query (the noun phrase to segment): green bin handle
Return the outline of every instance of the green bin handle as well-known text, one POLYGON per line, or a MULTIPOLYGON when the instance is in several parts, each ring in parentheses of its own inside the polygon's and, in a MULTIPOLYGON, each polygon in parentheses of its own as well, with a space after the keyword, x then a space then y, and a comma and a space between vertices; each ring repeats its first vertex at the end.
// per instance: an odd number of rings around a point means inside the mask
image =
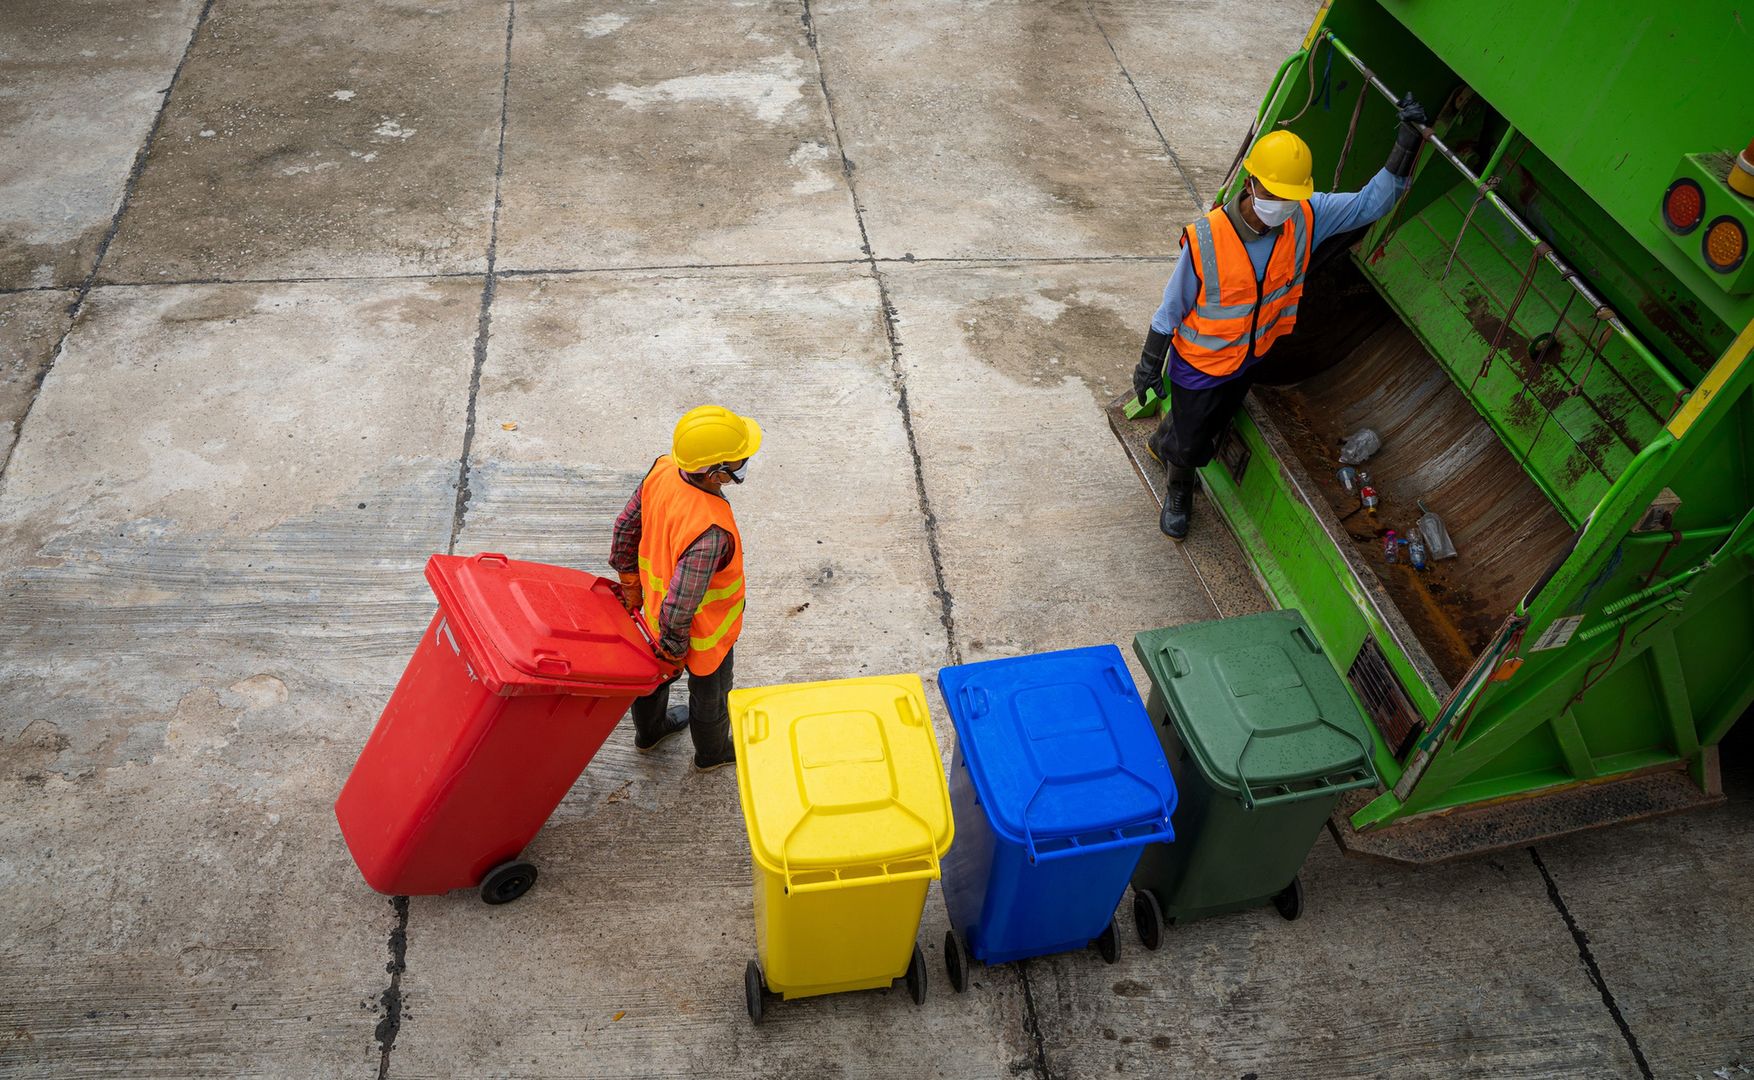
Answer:
MULTIPOLYGON (((1238 780, 1244 808, 1248 810, 1306 799, 1312 791, 1335 794, 1375 785, 1378 781, 1372 762, 1371 748, 1358 734, 1322 718, 1323 724, 1346 735, 1359 744, 1364 759, 1359 767, 1363 775, 1338 783, 1331 777, 1322 777, 1317 787, 1258 796, 1254 787, 1244 773, 1242 763, 1256 733, 1251 731, 1238 754, 1235 769, 1238 780)), ((1281 783, 1270 787, 1284 787, 1281 783)))

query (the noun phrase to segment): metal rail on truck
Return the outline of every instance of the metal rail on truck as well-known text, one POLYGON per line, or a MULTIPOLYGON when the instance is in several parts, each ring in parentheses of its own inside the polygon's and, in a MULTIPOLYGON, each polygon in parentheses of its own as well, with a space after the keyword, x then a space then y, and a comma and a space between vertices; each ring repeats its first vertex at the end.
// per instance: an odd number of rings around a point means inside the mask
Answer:
MULTIPOLYGON (((1427 125, 1420 128, 1426 142, 1458 171, 1473 188, 1477 198, 1492 205, 1536 250, 1593 309, 1597 318, 1611 327, 1618 337, 1675 396, 1676 407, 1685 399, 1690 390, 1656 357, 1565 259, 1496 193, 1496 182, 1490 175, 1503 155, 1503 142, 1488 163, 1486 178, 1476 174, 1427 125)), ((1316 42, 1324 41, 1358 70, 1368 83, 1393 105, 1398 103, 1399 97, 1350 49, 1331 30, 1323 29, 1316 42)))

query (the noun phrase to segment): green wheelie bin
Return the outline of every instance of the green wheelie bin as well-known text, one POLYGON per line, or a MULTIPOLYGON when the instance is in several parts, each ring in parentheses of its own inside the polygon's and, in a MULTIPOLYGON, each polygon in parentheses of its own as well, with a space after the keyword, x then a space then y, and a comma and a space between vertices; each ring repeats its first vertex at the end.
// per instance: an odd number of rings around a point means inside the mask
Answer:
POLYGON ((1171 767, 1181 802, 1176 814, 1177 844, 1147 846, 1133 877, 1135 923, 1144 946, 1156 949, 1165 926, 1271 902, 1287 920, 1299 917, 1304 897, 1297 872, 1343 792, 1376 784, 1367 720, 1299 611, 1281 610, 1138 633, 1133 644, 1152 681, 1147 707, 1171 767))

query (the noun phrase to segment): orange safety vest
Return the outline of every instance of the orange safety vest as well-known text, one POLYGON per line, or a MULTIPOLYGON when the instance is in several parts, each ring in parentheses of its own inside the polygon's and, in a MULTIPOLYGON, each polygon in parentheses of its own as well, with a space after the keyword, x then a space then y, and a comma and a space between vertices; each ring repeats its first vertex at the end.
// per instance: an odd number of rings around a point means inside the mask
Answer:
POLYGON ((641 531, 638 560, 642 577, 643 615, 655 641, 661 636, 660 615, 663 602, 682 555, 709 527, 715 525, 729 533, 733 543, 733 554, 725 567, 715 572, 693 618, 686 664, 692 675, 704 676, 716 671, 740 634, 745 599, 741 536, 727 500, 686 481, 669 455, 658 458, 641 486, 641 531))
POLYGON ((1264 355, 1274 342, 1294 328, 1313 236, 1313 213, 1308 199, 1279 228, 1262 280, 1257 280, 1245 245, 1222 207, 1213 210, 1184 229, 1182 243, 1199 279, 1196 301, 1177 329, 1177 352, 1188 364, 1209 375, 1223 377, 1239 371, 1251 356, 1264 355))

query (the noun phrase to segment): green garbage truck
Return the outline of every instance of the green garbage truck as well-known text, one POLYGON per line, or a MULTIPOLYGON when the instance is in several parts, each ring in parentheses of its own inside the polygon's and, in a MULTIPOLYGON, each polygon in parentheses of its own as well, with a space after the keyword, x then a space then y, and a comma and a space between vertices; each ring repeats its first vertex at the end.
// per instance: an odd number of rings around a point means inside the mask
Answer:
MULTIPOLYGON (((1332 821, 1348 852, 1421 863, 1600 825, 1703 806, 1722 798, 1715 747, 1754 699, 1754 268, 1748 254, 1754 211, 1754 87, 1747 75, 1754 12, 1729 0, 1619 4, 1331 0, 1272 82, 1242 145, 1277 127, 1297 132, 1314 150, 1317 187, 1355 191, 1376 171, 1403 92, 1425 103, 1431 123, 1406 195, 1381 221, 1314 255, 1295 334, 1275 346, 1269 366, 1200 478, 1272 606, 1299 610, 1371 720, 1379 788, 1350 795, 1332 821), (1368 510, 1337 467, 1341 441, 1363 427, 1378 432, 1382 448, 1365 464, 1378 504, 1368 510), (1438 518, 1456 549, 1454 558, 1385 561, 1385 534, 1431 533, 1438 518)), ((1147 483, 1162 477, 1141 446, 1152 425, 1123 399, 1109 416, 1147 483)), ((1236 165, 1219 200, 1244 182, 1236 165)))

